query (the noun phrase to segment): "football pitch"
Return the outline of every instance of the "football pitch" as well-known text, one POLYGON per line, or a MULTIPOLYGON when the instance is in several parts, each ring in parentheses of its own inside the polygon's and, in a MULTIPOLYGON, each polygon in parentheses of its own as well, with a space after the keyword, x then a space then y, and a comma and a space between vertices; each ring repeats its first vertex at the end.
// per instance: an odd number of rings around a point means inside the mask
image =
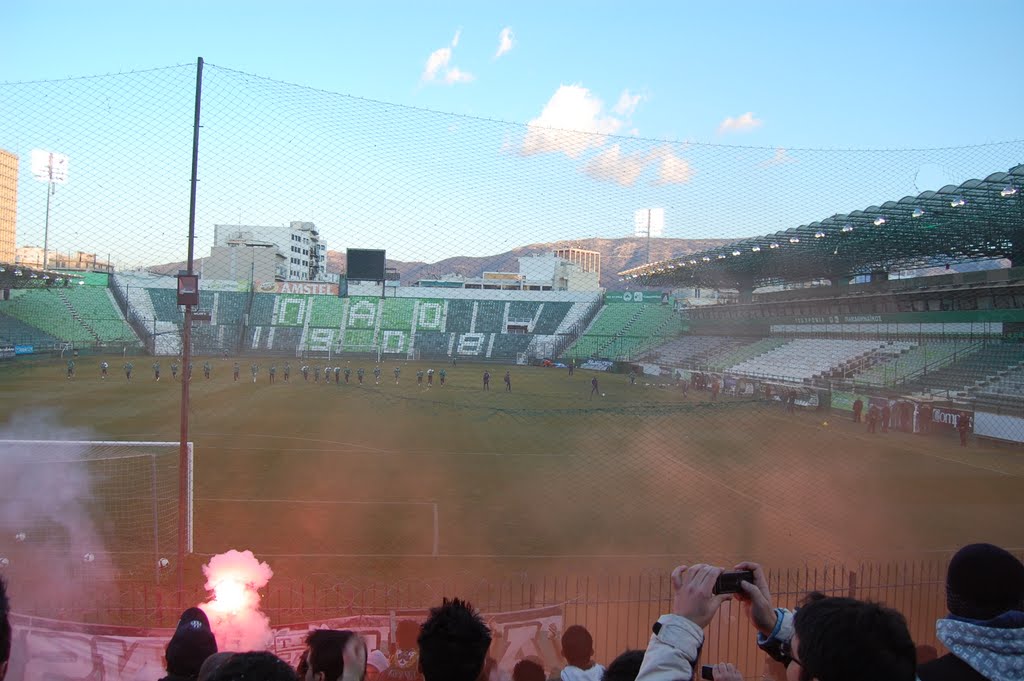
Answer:
MULTIPOLYGON (((1017 548, 1024 544, 1019 524, 1024 498, 1024 453, 975 438, 963 449, 954 435, 866 434, 864 426, 825 412, 786 413, 779 403, 683 391, 642 377, 632 386, 626 376, 552 368, 384 360, 380 385, 375 384, 371 361, 331 361, 353 369, 349 384, 304 379, 292 359, 290 383, 283 382, 283 358, 246 358, 237 383, 232 380, 232 358, 212 360, 212 379, 204 379, 199 357, 191 385, 191 439, 195 446, 194 554, 187 560, 187 579, 202 583, 201 566, 212 554, 249 548, 279 576, 301 581, 312 575, 348 575, 386 580, 460 573, 481 575, 630 573, 667 569, 680 562, 709 561, 727 565, 746 557, 779 567, 876 559, 928 557, 976 540, 1017 548), (447 386, 417 384, 416 371, 447 370, 447 386), (490 391, 482 390, 483 371, 491 373, 490 391), (269 365, 277 366, 276 384, 269 384, 269 365), (254 383, 249 368, 254 361, 261 367, 254 383), (360 365, 366 369, 362 386, 355 375, 360 365), (501 379, 510 370, 511 393, 501 379), (591 396, 595 376, 600 390, 591 396)), ((99 357, 78 358, 74 380, 67 380, 62 360, 13 361, 0 367, 4 424, 38 413, 85 439, 177 441, 181 384, 171 379, 168 359, 162 358, 162 380, 153 381, 152 358, 134 357, 134 380, 126 382, 120 357, 109 357, 110 376, 100 380, 99 357)))

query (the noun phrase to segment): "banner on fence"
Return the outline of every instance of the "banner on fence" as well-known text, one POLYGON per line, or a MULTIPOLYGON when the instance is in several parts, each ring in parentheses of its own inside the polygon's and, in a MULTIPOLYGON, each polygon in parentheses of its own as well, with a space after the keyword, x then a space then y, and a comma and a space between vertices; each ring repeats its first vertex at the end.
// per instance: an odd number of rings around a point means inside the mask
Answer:
MULTIPOLYGON (((107 681, 150 681, 164 676, 163 654, 174 630, 94 625, 12 615, 13 638, 9 677, 26 681, 69 681, 73 679, 103 679, 107 681)), ((510 674, 516 662, 528 656, 537 656, 550 665, 558 661, 557 652, 563 627, 563 610, 558 605, 517 611, 482 614, 496 638, 491 652, 501 670, 510 674)), ((349 629, 362 634, 371 650, 395 651, 394 633, 397 622, 406 619, 421 623, 429 613, 425 610, 397 610, 389 614, 325 619, 273 628, 273 652, 294 667, 304 647, 305 635, 313 629, 349 629)))
POLYGON ((14 345, 14 354, 19 355, 34 354, 34 345, 14 345))

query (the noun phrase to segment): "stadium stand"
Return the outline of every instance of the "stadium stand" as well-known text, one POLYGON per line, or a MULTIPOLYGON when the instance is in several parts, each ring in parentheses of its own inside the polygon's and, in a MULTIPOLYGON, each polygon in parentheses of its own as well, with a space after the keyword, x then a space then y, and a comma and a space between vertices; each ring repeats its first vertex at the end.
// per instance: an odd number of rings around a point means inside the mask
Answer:
POLYGON ((974 351, 961 353, 956 359, 937 371, 924 372, 915 377, 911 377, 906 383, 908 388, 932 394, 943 393, 964 397, 988 387, 1010 371, 1024 365, 1024 345, 1014 342, 988 341, 974 351))
POLYGON ((672 323, 682 319, 670 307, 658 304, 610 304, 604 306, 580 338, 566 351, 565 356, 578 358, 595 356, 602 357, 630 358, 635 356, 641 351, 679 333, 683 327, 672 323))
POLYGON ((919 374, 926 369, 937 370, 949 364, 958 358, 977 350, 977 344, 962 340, 945 341, 936 340, 919 343, 912 343, 910 347, 898 353, 887 356, 880 355, 880 361, 862 371, 856 372, 854 379, 859 384, 875 386, 892 386, 904 381, 907 377, 919 374))
POLYGON ((59 342, 68 342, 86 345, 117 342, 138 343, 138 338, 127 324, 105 288, 97 287, 65 288, 23 290, 15 292, 11 299, 0 304, 0 313, 19 320, 23 324, 17 330, 17 334, 26 337, 34 337, 43 345, 47 336, 59 342), (39 329, 39 334, 31 334, 26 330, 32 327, 39 329))
POLYGON ((35 348, 52 348, 59 344, 58 339, 31 325, 27 324, 16 318, 0 313, 0 345, 31 345, 35 348))
POLYGON ((787 342, 785 338, 764 338, 731 350, 726 350, 708 358, 708 367, 714 370, 721 371, 728 367, 734 366, 774 350, 787 342))
POLYGON ((765 353, 726 368, 729 373, 757 377, 768 377, 780 380, 803 381, 834 370, 846 363, 876 351, 885 345, 886 341, 868 340, 795 339, 765 353))
POLYGON ((991 384, 979 390, 979 396, 1000 397, 1006 396, 1018 398, 1024 398, 1024 366, 1018 366, 1008 370, 992 380, 991 384))
POLYGON ((688 367, 692 364, 703 366, 707 366, 711 357, 724 352, 729 352, 738 348, 744 344, 744 339, 725 336, 708 336, 686 335, 654 348, 647 357, 650 361, 673 367, 688 367))

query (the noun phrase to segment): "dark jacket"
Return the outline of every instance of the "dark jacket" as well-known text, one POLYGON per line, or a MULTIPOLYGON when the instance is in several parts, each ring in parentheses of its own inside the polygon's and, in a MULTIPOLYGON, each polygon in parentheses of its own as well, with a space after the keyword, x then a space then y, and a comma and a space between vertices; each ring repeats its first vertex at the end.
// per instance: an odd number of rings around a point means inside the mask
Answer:
POLYGON ((961 659, 951 653, 924 664, 920 665, 918 669, 918 676, 921 681, 987 681, 985 677, 971 667, 961 659))

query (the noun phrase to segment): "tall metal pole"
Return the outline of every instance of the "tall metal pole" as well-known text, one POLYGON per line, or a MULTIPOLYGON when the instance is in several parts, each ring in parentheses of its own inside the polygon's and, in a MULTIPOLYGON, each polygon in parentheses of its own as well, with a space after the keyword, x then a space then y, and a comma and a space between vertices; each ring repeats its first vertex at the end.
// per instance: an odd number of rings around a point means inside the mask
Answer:
MULTIPOLYGON (((47 184, 47 195, 44 228, 44 245, 43 252, 42 269, 46 270, 48 266, 48 230, 50 211, 50 199, 54 186, 52 181, 47 184)), ((51 161, 51 174, 52 172, 52 159, 51 161)))
MULTIPOLYGON (((191 350, 192 305, 185 305, 184 323, 182 337, 182 359, 183 363, 180 420, 179 465, 178 534, 178 550, 177 567, 179 606, 184 594, 184 563, 188 537, 189 457, 188 447, 189 435, 189 417, 190 407, 189 394, 191 350)), ((192 159, 192 166, 188 233, 187 274, 194 274, 194 249, 198 159, 201 105, 203 59, 199 56, 197 64, 192 159)))

